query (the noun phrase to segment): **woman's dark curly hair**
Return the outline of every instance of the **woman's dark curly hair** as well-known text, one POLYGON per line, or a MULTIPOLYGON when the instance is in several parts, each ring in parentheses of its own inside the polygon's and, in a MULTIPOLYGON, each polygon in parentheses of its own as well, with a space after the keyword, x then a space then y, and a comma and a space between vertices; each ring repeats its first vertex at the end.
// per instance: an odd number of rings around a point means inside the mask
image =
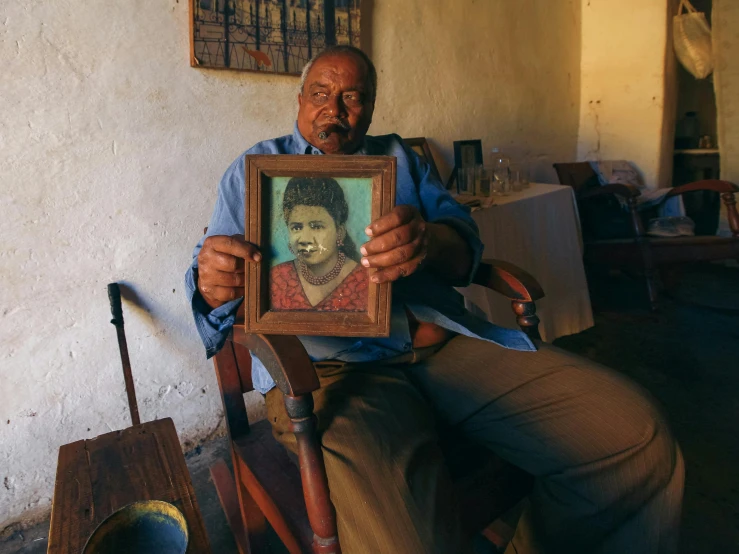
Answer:
MULTIPOLYGON (((328 177, 294 177, 289 180, 283 195, 283 215, 286 225, 293 209, 299 205, 323 207, 333 219, 336 227, 344 226, 345 232, 349 209, 342 188, 335 179, 328 177)), ((354 243, 347 231, 343 240, 343 244, 340 248, 348 258, 358 262, 360 258, 354 243)))

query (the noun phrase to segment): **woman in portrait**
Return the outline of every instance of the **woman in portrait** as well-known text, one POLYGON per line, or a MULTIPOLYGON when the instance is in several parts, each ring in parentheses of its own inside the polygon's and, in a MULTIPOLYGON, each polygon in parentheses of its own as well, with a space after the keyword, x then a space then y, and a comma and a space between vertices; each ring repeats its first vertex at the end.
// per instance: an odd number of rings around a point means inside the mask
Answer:
POLYGON ((287 230, 289 249, 296 258, 273 267, 270 274, 270 288, 271 310, 367 311, 368 274, 366 269, 358 263, 359 255, 353 241, 347 232, 348 206, 342 189, 336 180, 326 177, 295 177, 290 179, 283 194, 282 211, 287 230))

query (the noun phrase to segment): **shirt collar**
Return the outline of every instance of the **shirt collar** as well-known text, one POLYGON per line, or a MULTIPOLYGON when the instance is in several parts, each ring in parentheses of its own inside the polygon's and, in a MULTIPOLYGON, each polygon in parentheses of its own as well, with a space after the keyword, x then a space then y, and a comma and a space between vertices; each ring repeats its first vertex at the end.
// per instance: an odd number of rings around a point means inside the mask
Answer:
MULTIPOLYGON (((297 120, 294 125, 293 137, 296 143, 296 153, 303 154, 323 155, 323 152, 311 144, 303 137, 298 128, 297 120)), ((367 149, 366 136, 359 149, 353 154, 358 155, 367 155, 367 149)))

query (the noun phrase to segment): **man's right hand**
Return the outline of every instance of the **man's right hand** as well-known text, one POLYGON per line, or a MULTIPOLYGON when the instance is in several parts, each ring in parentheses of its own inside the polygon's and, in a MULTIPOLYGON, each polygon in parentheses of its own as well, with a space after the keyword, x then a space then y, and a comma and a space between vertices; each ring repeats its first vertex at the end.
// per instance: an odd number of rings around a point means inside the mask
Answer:
POLYGON ((245 281, 245 262, 259 262, 262 258, 256 246, 244 240, 243 236, 239 235, 228 236, 214 235, 206 238, 198 255, 198 288, 202 296, 211 308, 216 308, 230 301, 243 296, 245 281))

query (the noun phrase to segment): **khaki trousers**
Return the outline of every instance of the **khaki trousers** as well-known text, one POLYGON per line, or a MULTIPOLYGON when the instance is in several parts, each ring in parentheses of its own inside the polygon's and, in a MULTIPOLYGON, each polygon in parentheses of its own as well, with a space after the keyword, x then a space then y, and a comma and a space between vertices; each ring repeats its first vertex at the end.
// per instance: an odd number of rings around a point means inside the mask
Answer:
MULTIPOLYGON (((469 538, 462 535, 451 485, 438 443, 438 433, 461 433, 486 446, 505 459, 537 477, 535 488, 507 553, 676 553, 684 474, 683 460, 666 422, 646 392, 612 370, 543 343, 538 352, 521 352, 458 335, 432 356, 410 366, 363 364, 318 369, 321 388, 313 394, 332 500, 337 512, 338 532, 343 554, 446 554, 470 552, 469 538)), ((267 394, 267 411, 276 438, 295 452, 295 437, 290 433, 281 393, 275 388, 267 394)))

